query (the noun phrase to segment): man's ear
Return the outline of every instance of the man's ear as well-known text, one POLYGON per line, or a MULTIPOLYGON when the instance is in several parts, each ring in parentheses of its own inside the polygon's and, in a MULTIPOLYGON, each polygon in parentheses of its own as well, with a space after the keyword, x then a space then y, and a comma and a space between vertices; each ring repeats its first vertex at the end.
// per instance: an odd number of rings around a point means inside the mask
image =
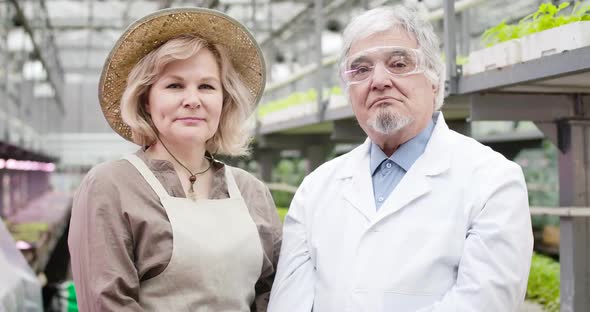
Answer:
POLYGON ((437 84, 432 84, 432 89, 434 94, 433 99, 433 108, 436 104, 436 102, 439 95, 438 96, 439 89, 439 85, 437 84))

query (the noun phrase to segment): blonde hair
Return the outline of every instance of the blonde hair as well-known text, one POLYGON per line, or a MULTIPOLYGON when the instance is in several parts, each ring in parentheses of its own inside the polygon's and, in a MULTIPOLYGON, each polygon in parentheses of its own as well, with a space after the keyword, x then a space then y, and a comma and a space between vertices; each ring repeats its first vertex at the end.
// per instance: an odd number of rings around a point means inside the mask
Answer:
POLYGON ((205 40, 195 35, 185 34, 171 39, 142 58, 134 67, 128 76, 126 88, 121 99, 121 115, 124 122, 131 128, 133 141, 138 145, 145 146, 155 143, 157 139, 156 130, 145 108, 150 88, 157 80, 165 66, 176 60, 185 60, 195 55, 202 49, 207 49, 213 53, 221 70, 221 82, 223 90, 223 104, 218 128, 213 137, 206 142, 206 150, 210 152, 232 156, 247 154, 251 137, 246 121, 253 109, 253 96, 240 78, 231 61, 222 46, 211 44, 205 40))

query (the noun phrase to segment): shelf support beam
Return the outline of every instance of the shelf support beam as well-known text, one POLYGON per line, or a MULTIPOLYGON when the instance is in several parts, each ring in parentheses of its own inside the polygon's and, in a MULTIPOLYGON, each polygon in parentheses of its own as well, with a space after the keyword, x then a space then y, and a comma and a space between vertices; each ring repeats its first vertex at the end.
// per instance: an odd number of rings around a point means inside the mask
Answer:
MULTIPOLYGON (((590 96, 583 94, 522 94, 500 93, 471 94, 472 120, 532 120, 558 148, 559 188, 559 205, 569 207, 590 207, 590 96)), ((560 221, 560 247, 561 281, 560 285, 561 297, 561 311, 587 311, 590 307, 590 216, 561 216, 560 221)))

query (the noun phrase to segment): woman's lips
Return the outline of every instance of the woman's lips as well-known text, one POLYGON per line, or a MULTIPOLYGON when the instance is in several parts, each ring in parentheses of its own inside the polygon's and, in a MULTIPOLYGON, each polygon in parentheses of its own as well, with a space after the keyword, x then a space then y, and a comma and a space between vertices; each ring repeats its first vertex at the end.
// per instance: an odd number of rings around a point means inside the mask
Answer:
POLYGON ((174 121, 178 121, 186 123, 196 123, 201 122, 206 120, 204 118, 194 117, 180 117, 182 118, 178 118, 174 121))

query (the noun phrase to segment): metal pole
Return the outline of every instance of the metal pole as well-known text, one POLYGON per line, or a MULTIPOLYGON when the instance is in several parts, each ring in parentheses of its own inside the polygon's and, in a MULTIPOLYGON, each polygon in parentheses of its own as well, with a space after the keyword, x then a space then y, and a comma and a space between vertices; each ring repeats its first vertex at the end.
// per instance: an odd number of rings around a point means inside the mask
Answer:
POLYGON ((318 112, 321 121, 324 112, 323 101, 323 87, 322 50, 323 17, 322 11, 323 5, 323 0, 314 0, 314 9, 315 31, 316 58, 317 70, 315 76, 315 84, 317 92, 317 98, 318 112))
POLYGON ((256 15, 256 0, 251 0, 251 15, 252 31, 254 34, 257 30, 256 15))
MULTIPOLYGON (((3 6, 0 10, 0 46, 5 47, 0 50, 0 68, 4 68, 2 75, 0 75, 0 91, 4 96, 8 97, 8 58, 7 47, 8 43, 7 40, 9 28, 9 4, 10 3, 6 2, 1 4, 3 6)), ((5 103, 9 101, 7 97, 6 101, 1 102, 5 103)), ((4 103, 3 107, 7 107, 4 103)))
MULTIPOLYGON (((272 69, 275 59, 276 48, 275 47, 274 42, 271 42, 271 43, 268 48, 268 59, 266 60, 267 64, 267 73, 268 81, 272 81, 273 77, 272 76, 272 69)), ((268 33, 271 34, 273 33, 273 28, 272 17, 273 19, 272 10, 272 0, 268 0, 267 8, 267 21, 268 33)))
MULTIPOLYGON (((561 312, 589 311, 590 304, 590 217, 560 217, 560 261, 561 279, 560 288, 561 312)), ((582 117, 580 121, 568 121, 558 124, 559 156, 559 184, 560 206, 577 206, 586 207, 590 206, 590 112, 586 112, 586 117, 582 117)))
POLYGON ((262 148, 257 150, 258 155, 257 156, 258 165, 260 177, 263 182, 272 182, 272 171, 274 163, 275 157, 275 151, 270 149, 266 149, 262 148))
POLYGON ((460 49, 462 56, 467 57, 470 51, 470 39, 471 41, 469 29, 470 29, 470 11, 468 10, 464 10, 466 11, 461 11, 460 15, 459 15, 461 19, 461 35, 462 37, 460 49))
POLYGON ((27 11, 24 10, 18 0, 9 0, 13 5, 16 11, 17 16, 22 18, 24 28, 31 38, 35 52, 40 56, 40 60, 47 70, 48 80, 55 90, 55 97, 59 106, 61 113, 65 113, 63 101, 63 95, 64 73, 60 61, 54 39, 49 35, 52 30, 44 0, 40 0, 40 5, 43 10, 43 22, 39 21, 39 25, 45 26, 38 35, 33 24, 36 24, 31 17, 26 15, 27 11))
POLYGON ((4 207, 5 207, 4 193, 4 185, 3 181, 5 172, 5 170, 1 170, 3 171, 0 171, 0 217, 2 218, 6 218, 7 215, 4 207))
POLYGON ((310 173, 318 167, 324 162, 327 152, 326 146, 320 145, 311 145, 306 147, 304 152, 307 164, 306 165, 306 174, 310 173))
POLYGON ((457 89, 456 53, 455 21, 454 0, 444 0, 444 41, 446 60, 446 73, 445 96, 446 97, 451 94, 456 93, 457 89))

